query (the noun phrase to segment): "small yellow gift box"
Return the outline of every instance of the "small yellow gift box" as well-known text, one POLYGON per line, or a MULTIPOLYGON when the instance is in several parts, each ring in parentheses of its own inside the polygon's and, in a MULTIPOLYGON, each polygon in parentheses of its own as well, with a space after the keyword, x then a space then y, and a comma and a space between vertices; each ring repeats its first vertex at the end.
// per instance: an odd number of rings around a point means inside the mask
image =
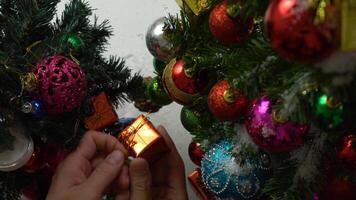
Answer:
POLYGON ((356 20, 356 0, 340 0, 339 5, 340 3, 341 13, 341 49, 345 51, 356 51, 356 28, 355 24, 356 20))

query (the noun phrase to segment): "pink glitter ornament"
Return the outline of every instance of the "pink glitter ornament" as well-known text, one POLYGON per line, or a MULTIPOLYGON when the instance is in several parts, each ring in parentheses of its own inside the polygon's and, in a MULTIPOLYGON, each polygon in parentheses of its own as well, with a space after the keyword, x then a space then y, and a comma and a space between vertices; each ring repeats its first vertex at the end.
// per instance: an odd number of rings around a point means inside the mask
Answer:
POLYGON ((44 59, 39 62, 36 67, 33 71, 38 81, 38 88, 37 95, 42 101, 46 112, 50 114, 56 114, 68 112, 79 106, 84 99, 86 95, 87 84, 85 74, 82 70, 76 63, 69 59, 65 57, 61 56, 52 56, 44 59))
POLYGON ((268 99, 269 98, 265 96, 260 99, 255 99, 248 112, 247 120, 245 124, 248 132, 251 137, 256 144, 260 147, 270 152, 284 152, 289 151, 295 148, 303 142, 303 137, 309 130, 309 125, 300 125, 290 121, 284 122, 279 122, 275 120, 272 114, 272 102, 268 99))

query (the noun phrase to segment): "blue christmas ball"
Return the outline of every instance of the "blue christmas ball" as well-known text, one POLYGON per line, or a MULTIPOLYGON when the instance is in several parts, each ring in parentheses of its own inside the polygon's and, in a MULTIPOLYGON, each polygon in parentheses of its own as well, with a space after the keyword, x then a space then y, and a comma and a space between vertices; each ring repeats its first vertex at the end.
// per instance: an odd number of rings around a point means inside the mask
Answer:
POLYGON ((257 199, 261 194, 262 189, 267 180, 271 175, 272 172, 271 167, 271 160, 268 154, 264 153, 265 152, 256 153, 256 156, 246 157, 241 157, 246 154, 241 153, 241 149, 237 148, 232 141, 225 140, 221 140, 213 145, 206 153, 203 159, 201 168, 202 172, 202 180, 207 189, 220 199, 239 200, 248 200, 257 199))
POLYGON ((43 117, 43 105, 42 101, 38 100, 33 100, 32 102, 31 100, 32 109, 32 113, 35 117, 39 118, 43 117))

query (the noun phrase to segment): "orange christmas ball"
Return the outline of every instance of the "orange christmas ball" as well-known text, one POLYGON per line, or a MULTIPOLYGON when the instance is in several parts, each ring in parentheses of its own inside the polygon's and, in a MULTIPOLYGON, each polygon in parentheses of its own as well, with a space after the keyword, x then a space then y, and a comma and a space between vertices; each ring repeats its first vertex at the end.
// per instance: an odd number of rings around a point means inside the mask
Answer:
POLYGON ((243 92, 237 89, 233 89, 230 85, 228 81, 224 80, 214 85, 209 94, 208 99, 208 105, 209 109, 214 116, 222 121, 233 121, 238 119, 245 113, 248 103, 248 99, 243 93, 243 92))
MULTIPOLYGON (((252 32, 253 28, 253 18, 250 17, 244 20, 241 16, 231 17, 227 11, 228 9, 228 2, 229 1, 225 0, 214 7, 209 17, 209 24, 210 30, 214 37, 219 41, 224 44, 238 44, 244 42, 249 36, 252 32)), ((241 3, 238 0, 237 3, 241 3)))

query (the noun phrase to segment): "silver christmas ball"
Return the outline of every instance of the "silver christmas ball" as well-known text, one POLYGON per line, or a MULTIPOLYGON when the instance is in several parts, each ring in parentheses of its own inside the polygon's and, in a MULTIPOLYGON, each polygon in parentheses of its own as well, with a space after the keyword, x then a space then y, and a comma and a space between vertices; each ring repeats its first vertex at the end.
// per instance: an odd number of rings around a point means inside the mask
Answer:
POLYGON ((165 24, 166 21, 167 23, 167 18, 163 17, 162 17, 158 19, 157 19, 149 28, 146 35, 146 44, 148 49, 153 56, 158 59, 162 61, 169 61, 173 56, 174 52, 173 48, 173 44, 165 38, 163 29, 165 24))
POLYGON ((22 106, 21 110, 23 110, 21 111, 27 114, 31 113, 31 112, 33 108, 32 109, 32 104, 29 102, 25 102, 22 106))

